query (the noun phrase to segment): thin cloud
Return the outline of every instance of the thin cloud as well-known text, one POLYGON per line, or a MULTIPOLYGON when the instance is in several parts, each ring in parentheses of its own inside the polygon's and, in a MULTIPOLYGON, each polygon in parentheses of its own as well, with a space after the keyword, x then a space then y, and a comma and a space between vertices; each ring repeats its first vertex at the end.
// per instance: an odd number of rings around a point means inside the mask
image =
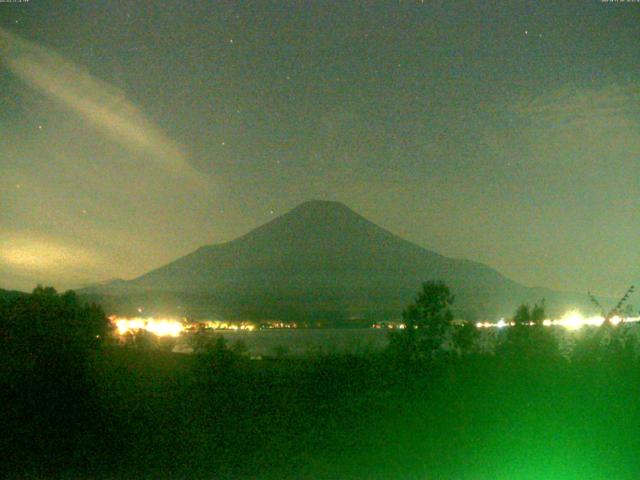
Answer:
POLYGON ((50 270, 56 268, 61 271, 66 268, 75 268, 92 267, 100 263, 95 254, 79 248, 72 248, 46 240, 38 240, 14 238, 1 241, 2 251, 0 258, 8 264, 30 270, 50 270))
POLYGON ((17 76, 33 88, 65 105, 92 124, 96 129, 132 152, 145 154, 168 173, 195 180, 199 177, 186 160, 185 152, 150 121, 145 116, 138 108, 125 97, 124 93, 86 71, 50 49, 24 39, 0 27, 0 60, 17 76))
POLYGON ((559 89, 552 93, 536 97, 532 99, 524 99, 514 104, 512 111, 522 119, 528 119, 536 126, 568 128, 590 126, 601 128, 621 128, 637 126, 640 112, 640 89, 633 85, 622 86, 614 84, 609 84, 600 88, 580 88, 569 86, 559 89))

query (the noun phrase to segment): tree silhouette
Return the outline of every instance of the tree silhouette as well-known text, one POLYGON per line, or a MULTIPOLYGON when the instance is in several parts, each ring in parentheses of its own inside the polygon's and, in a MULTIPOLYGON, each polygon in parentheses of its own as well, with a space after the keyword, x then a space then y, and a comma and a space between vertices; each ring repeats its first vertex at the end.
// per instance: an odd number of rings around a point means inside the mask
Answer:
POLYGON ((38 286, 32 294, 18 296, 3 304, 0 310, 0 402, 3 406, 0 421, 4 430, 12 431, 13 440, 33 447, 40 458, 46 458, 50 468, 60 468, 73 453, 84 447, 88 439, 102 431, 105 426, 106 410, 101 411, 95 388, 97 359, 94 355, 109 332, 109 323, 100 307, 82 303, 73 291, 58 294, 54 288, 38 286), (88 438, 81 436, 90 431, 88 438))
POLYGON ((72 290, 59 295, 54 288, 38 286, 31 295, 17 297, 4 307, 0 327, 4 341, 0 347, 6 352, 20 359, 24 366, 37 364, 48 370, 64 364, 80 365, 92 350, 98 347, 109 333, 110 325, 101 307, 92 304, 88 305, 81 302, 72 290))
POLYGON ((452 339, 454 347, 460 355, 466 355, 474 352, 474 347, 479 336, 479 332, 478 329, 472 321, 465 321, 460 324, 456 325, 453 331, 452 339))
POLYGON ((434 359, 452 329, 453 314, 451 308, 454 298, 446 284, 440 281, 428 281, 423 284, 415 301, 404 310, 402 315, 405 327, 404 331, 392 337, 391 347, 403 355, 407 360, 428 359, 434 359))
POLYGON ((527 304, 522 304, 517 308, 513 318, 513 325, 507 329, 503 343, 498 347, 497 352, 509 358, 510 361, 517 361, 532 364, 546 360, 555 359, 559 355, 558 342, 552 331, 544 326, 544 321, 546 316, 544 299, 532 307, 527 304))

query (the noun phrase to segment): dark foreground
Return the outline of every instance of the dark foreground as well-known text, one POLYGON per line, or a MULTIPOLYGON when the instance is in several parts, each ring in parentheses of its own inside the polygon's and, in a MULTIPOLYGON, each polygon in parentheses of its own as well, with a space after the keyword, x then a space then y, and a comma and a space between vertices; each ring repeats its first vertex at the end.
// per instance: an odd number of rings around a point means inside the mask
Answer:
POLYGON ((472 357, 447 362, 423 372, 397 366, 389 357, 323 357, 307 360, 249 361, 229 354, 212 365, 201 357, 105 346, 94 356, 85 379, 60 365, 20 378, 5 378, 2 387, 2 452, 5 478, 193 478, 514 479, 633 479, 640 475, 640 370, 637 365, 612 362, 580 365, 565 362, 518 366, 495 357, 472 357))
MULTIPOLYGON (((452 315, 435 315, 419 329, 410 328, 392 338, 387 350, 354 355, 321 353, 304 358, 250 359, 242 349, 206 335, 192 338, 196 355, 170 354, 170 345, 139 332, 124 346, 113 345, 107 320, 99 307, 82 304, 71 291, 61 295, 50 288, 38 288, 30 295, 19 295, 0 302, 0 478, 75 479, 437 479, 450 480, 640 479, 640 346, 637 329, 607 325, 594 330, 577 332, 571 354, 562 356, 553 332, 540 325, 528 326, 529 308, 521 307, 514 318, 527 318, 495 338, 495 354, 479 354, 475 326, 455 327, 445 321, 452 315), (433 325, 456 340, 457 352, 445 351, 433 325)), ((536 304, 530 318, 545 318, 536 304)), ((442 285, 424 287, 446 292, 442 285)))

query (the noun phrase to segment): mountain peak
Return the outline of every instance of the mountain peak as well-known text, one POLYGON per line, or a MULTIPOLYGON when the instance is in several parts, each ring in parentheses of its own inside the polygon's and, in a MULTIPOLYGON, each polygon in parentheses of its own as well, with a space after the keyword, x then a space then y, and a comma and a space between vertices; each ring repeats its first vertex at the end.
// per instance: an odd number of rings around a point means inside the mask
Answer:
POLYGON ((357 215, 354 211, 341 202, 335 201, 314 199, 314 200, 305 201, 294 208, 288 213, 323 214, 328 214, 340 212, 341 213, 348 213, 357 215))
POLYGON ((368 237, 372 235, 385 236, 390 235, 385 230, 373 224, 341 202, 322 200, 311 200, 302 203, 283 215, 245 235, 254 238, 258 236, 279 237, 277 241, 282 241, 286 238, 297 242, 324 237, 325 241, 332 243, 339 242, 352 242, 363 236, 368 237))
POLYGON ((346 205, 338 201, 318 199, 312 199, 303 202, 297 205, 294 209, 320 208, 330 209, 333 208, 344 208, 349 209, 346 205))

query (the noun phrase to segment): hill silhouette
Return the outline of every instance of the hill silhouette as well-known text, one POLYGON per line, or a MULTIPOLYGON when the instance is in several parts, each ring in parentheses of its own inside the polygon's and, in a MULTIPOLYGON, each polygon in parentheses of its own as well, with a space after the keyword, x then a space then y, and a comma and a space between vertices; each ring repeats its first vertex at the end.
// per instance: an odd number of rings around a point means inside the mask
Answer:
POLYGON ((8 290, 0 288, 0 303, 3 302, 9 302, 16 299, 16 298, 23 297, 27 296, 28 294, 24 292, 13 290, 8 290))
POLYGON ((131 311, 138 304, 156 312, 189 314, 197 317, 218 316, 226 318, 302 320, 374 320, 398 318, 404 306, 411 301, 422 282, 432 279, 445 281, 455 292, 457 315, 468 318, 491 318, 510 315, 518 304, 546 298, 551 307, 584 306, 587 301, 579 296, 526 287, 507 278, 488 266, 471 261, 446 257, 409 242, 374 224, 339 202, 310 201, 232 241, 203 247, 170 263, 129 281, 120 280, 84 289, 80 293, 99 297, 107 307, 120 311, 131 311))

